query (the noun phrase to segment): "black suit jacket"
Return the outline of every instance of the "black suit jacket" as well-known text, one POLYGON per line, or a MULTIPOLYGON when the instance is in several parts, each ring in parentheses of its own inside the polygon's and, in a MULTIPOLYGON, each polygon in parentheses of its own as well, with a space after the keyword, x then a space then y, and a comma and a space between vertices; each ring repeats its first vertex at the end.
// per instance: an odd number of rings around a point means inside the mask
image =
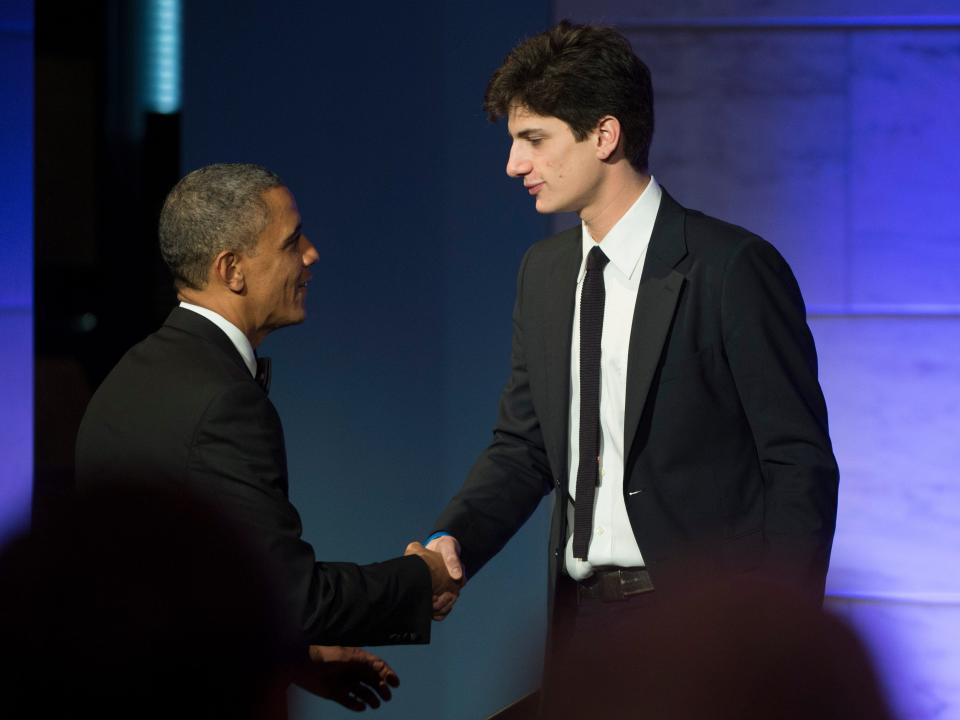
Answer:
MULTIPOLYGON (((760 569, 793 579, 817 594, 822 592, 835 525, 838 473, 828 434, 826 408, 817 377, 816 355, 800 291, 788 265, 770 244, 745 230, 681 207, 664 190, 643 270, 630 335, 626 399, 624 501, 638 544, 657 586, 692 559, 723 574, 760 569)), ((450 502, 435 525, 458 538, 468 573, 476 573, 528 518, 544 495, 558 488, 551 533, 551 588, 562 565, 566 523, 570 350, 576 279, 581 260, 581 231, 578 226, 532 246, 521 262, 513 320, 512 371, 501 398, 493 442, 476 462, 459 494, 450 502)))
POLYGON ((210 501, 240 524, 265 552, 279 574, 285 609, 307 643, 352 645, 429 642, 431 616, 431 583, 428 568, 418 557, 405 557, 365 566, 346 563, 317 562, 312 547, 301 538, 301 519, 289 500, 284 435, 278 413, 227 336, 212 322, 192 311, 176 307, 160 330, 130 350, 104 381, 91 400, 79 429, 76 457, 77 479, 81 488, 105 482, 175 484, 210 501))

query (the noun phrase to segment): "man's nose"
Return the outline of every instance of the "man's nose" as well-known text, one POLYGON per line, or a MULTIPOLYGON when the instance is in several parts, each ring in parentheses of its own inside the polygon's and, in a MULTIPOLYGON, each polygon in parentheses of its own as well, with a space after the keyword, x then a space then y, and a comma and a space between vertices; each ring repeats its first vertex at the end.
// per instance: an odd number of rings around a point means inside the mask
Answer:
POLYGON ((514 144, 510 151, 506 167, 506 173, 511 177, 521 177, 529 173, 532 168, 530 161, 522 155, 514 144))
POLYGON ((301 250, 303 265, 307 266, 311 265, 319 259, 318 253, 315 247, 305 235, 301 235, 301 250))

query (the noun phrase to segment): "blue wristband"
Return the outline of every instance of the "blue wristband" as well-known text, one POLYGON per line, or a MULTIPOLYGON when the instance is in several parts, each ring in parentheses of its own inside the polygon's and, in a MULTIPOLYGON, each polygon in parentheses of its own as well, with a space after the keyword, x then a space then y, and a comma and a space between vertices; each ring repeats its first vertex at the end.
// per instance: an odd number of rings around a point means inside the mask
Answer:
POLYGON ((424 546, 428 545, 431 541, 437 538, 445 536, 449 536, 449 533, 444 531, 439 531, 432 534, 424 540, 424 546))

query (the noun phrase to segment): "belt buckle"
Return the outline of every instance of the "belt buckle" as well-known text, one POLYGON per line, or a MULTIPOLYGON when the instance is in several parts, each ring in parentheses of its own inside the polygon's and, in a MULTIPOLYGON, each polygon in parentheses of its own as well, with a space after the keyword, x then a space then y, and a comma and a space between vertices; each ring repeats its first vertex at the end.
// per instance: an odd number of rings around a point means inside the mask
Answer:
POLYGON ((605 603, 626 601, 633 596, 650 592, 655 589, 650 577, 645 569, 617 568, 618 569, 597 569, 590 579, 582 583, 577 583, 577 594, 578 602, 588 599, 598 600, 605 603))
POLYGON ((647 570, 640 570, 638 571, 633 571, 628 574, 621 577, 621 591, 624 599, 634 595, 642 594, 653 591, 655 589, 647 570))
POLYGON ((624 601, 626 598, 623 591, 622 574, 621 570, 603 572, 599 577, 600 583, 600 599, 604 602, 624 601))

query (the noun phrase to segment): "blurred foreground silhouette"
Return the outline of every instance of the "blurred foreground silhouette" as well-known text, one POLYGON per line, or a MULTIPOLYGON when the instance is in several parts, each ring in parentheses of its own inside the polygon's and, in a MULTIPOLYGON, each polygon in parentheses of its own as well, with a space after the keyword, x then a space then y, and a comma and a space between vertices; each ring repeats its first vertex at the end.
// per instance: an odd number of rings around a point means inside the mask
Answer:
MULTIPOLYGON (((730 583, 690 580, 673 592, 631 607, 629 602, 616 610, 613 623, 608 611, 600 624, 590 627, 593 640, 563 647, 547 672, 544 717, 553 720, 580 718, 640 718, 647 720, 807 720, 892 719, 870 659, 856 633, 839 619, 823 611, 817 603, 783 585, 742 579, 730 583)), ((591 622, 589 610, 570 622, 591 622)))
POLYGON ((0 715, 7 717, 266 718, 285 717, 286 671, 295 654, 271 589, 270 574, 239 531, 209 507, 193 498, 157 489, 134 489, 112 487, 81 495, 34 531, 8 545, 0 555, 0 632, 5 669, 0 680, 0 715))

